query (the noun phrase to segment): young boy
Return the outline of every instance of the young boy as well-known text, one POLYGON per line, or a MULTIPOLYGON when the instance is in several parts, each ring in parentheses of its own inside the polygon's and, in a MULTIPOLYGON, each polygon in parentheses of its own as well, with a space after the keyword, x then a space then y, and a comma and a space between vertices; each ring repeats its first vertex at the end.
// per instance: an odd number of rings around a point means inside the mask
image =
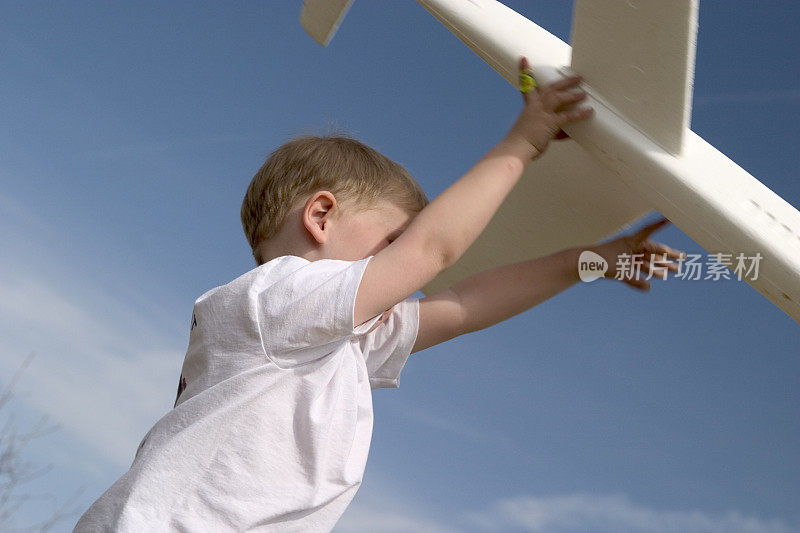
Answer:
MULTIPOLYGON (((175 407, 145 435, 130 470, 111 486, 78 521, 75 531, 330 531, 354 496, 362 480, 372 433, 371 388, 396 387, 408 355, 460 335, 490 326, 523 311, 576 283, 580 250, 590 249, 607 259, 611 278, 618 253, 658 254, 677 259, 678 252, 646 239, 662 222, 605 244, 566 250, 549 256, 488 271, 467 279, 445 291, 419 300, 410 296, 455 262, 481 233, 531 160, 541 155, 550 139, 566 137, 560 126, 590 117, 591 110, 572 107, 586 96, 576 88, 579 78, 569 78, 525 95, 526 106, 506 137, 471 169, 430 204, 418 184, 399 165, 357 141, 342 137, 299 137, 276 149, 251 182, 242 205, 242 222, 258 267, 221 287, 205 292, 195 303, 175 407)), ((630 281, 632 285, 645 290, 647 281, 630 281)))

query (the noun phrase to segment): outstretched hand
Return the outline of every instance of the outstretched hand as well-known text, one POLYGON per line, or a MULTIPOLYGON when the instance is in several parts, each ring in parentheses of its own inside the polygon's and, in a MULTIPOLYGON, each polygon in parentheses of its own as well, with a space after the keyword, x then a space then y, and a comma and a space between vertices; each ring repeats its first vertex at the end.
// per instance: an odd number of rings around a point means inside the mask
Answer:
MULTIPOLYGON (((561 126, 574 122, 586 119, 594 113, 591 107, 573 108, 572 105, 586 98, 586 93, 579 88, 575 89, 581 81, 580 76, 571 76, 522 94, 525 106, 509 134, 521 137, 537 150, 537 156, 543 153, 551 139, 565 139, 569 137, 561 126)), ((520 61, 520 71, 530 68, 527 60, 524 56, 520 61)))
POLYGON ((619 279, 630 286, 639 290, 646 291, 650 290, 650 283, 641 276, 666 276, 667 271, 678 272, 679 266, 673 261, 686 258, 686 253, 672 248, 664 244, 650 240, 649 236, 654 232, 670 222, 663 217, 659 220, 645 226, 636 232, 625 235, 611 241, 592 247, 591 250, 603 257, 608 262, 608 268, 604 277, 619 279), (641 265, 641 271, 634 271, 632 276, 617 277, 618 269, 618 257, 624 254, 637 258, 636 263, 641 265))

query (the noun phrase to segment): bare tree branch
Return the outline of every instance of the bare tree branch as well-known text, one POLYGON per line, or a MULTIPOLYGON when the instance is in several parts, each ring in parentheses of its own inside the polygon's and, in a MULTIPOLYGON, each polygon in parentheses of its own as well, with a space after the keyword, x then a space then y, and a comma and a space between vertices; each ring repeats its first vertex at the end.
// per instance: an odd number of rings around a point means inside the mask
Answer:
POLYGON ((42 476, 52 469, 52 463, 37 469, 33 463, 23 459, 23 450, 30 441, 54 432, 58 429, 58 424, 48 427, 44 426, 49 418, 43 414, 33 428, 26 432, 17 432, 14 423, 14 413, 7 413, 9 403, 14 396, 14 387, 35 356, 32 351, 26 358, 12 377, 8 384, 0 391, 0 412, 6 416, 0 435, 0 531, 32 531, 45 532, 50 530, 59 522, 80 512, 78 509, 66 510, 75 503, 85 487, 81 486, 59 507, 53 495, 18 494, 20 486, 42 476), (11 529, 10 524, 23 504, 38 500, 49 501, 52 513, 40 523, 22 528, 11 529))

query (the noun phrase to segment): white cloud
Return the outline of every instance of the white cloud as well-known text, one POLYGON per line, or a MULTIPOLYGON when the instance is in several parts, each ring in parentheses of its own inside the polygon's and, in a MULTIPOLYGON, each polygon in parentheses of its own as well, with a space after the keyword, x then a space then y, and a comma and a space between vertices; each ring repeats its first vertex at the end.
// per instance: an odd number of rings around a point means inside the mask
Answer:
POLYGON ((746 515, 734 510, 723 513, 712 513, 700 510, 659 510, 633 503, 625 495, 606 495, 572 494, 572 495, 537 497, 522 497, 500 500, 485 511, 472 513, 467 516, 472 530, 489 531, 516 531, 562 533, 584 532, 603 533, 788 533, 798 530, 797 525, 791 526, 778 519, 764 519, 746 515))
POLYGON ((386 472, 368 472, 365 482, 335 529, 335 533, 389 532, 394 533, 484 533, 488 532, 577 533, 786 533, 800 531, 800 524, 790 523, 780 518, 764 518, 746 514, 734 509, 719 513, 698 509, 659 509, 632 502, 626 495, 580 493, 544 496, 523 495, 490 501, 482 508, 460 512, 456 508, 437 509, 408 491, 397 487, 386 472))
POLYGON ((456 533, 460 530, 423 518, 396 513, 357 507, 347 512, 339 522, 335 529, 336 533, 371 533, 375 532, 390 533, 456 533))
POLYGON ((463 529, 439 520, 421 503, 397 489, 391 481, 378 472, 372 471, 344 514, 334 529, 335 533, 371 533, 375 532, 388 533, 461 533, 463 529))
POLYGON ((408 495, 386 486, 376 487, 371 482, 364 495, 359 494, 335 529, 336 533, 356 533, 376 531, 398 533, 428 532, 433 533, 519 532, 576 533, 790 533, 800 530, 800 524, 790 524, 778 518, 768 519, 745 514, 735 510, 722 513, 715 513, 698 509, 669 510, 657 509, 632 502, 625 495, 607 495, 575 494, 548 496, 521 496, 497 501, 483 509, 449 517, 433 516, 431 511, 408 495))
POLYGON ((57 465, 84 460, 86 469, 98 474, 91 458, 97 456, 125 468, 129 466, 139 442, 145 433, 172 405, 185 348, 185 331, 174 327, 174 321, 163 323, 166 310, 136 302, 126 294, 124 273, 120 273, 118 292, 98 285, 68 259, 51 252, 51 245, 59 239, 66 239, 65 233, 50 227, 33 212, 0 195, 0 264, 0 376, 11 376, 30 352, 37 355, 18 383, 16 401, 24 401, 59 425, 59 432, 67 432, 84 443, 89 451, 84 458, 67 457, 58 447, 54 447, 52 461, 57 465))

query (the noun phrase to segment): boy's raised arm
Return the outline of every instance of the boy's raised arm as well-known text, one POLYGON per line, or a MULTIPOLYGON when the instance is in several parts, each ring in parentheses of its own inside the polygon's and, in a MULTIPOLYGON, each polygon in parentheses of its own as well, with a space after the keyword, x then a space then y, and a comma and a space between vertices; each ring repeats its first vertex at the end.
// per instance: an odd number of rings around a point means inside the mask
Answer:
MULTIPOLYGON (((579 76, 564 79, 524 96, 526 105, 508 134, 462 177, 437 197, 417 215, 405 231, 391 244, 376 254, 368 264, 361 281, 356 298, 354 324, 358 325, 379 314, 421 289, 437 275, 457 261, 482 232, 519 179, 527 163, 544 151, 549 141, 557 135, 563 125, 587 118, 592 114, 591 108, 571 109, 570 105, 582 100, 586 95, 582 90, 573 90, 580 80, 579 76)), ((527 67, 523 59, 522 68, 527 67)))

